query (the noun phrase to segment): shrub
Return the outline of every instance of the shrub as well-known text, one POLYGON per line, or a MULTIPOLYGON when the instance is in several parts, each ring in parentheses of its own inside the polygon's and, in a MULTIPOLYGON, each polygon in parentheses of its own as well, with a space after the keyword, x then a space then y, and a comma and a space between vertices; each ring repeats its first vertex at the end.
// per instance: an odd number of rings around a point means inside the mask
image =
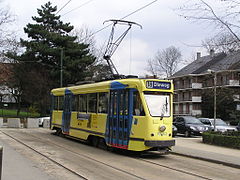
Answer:
POLYGON ((223 132, 225 133, 217 132, 204 132, 202 138, 203 136, 203 142, 208 144, 212 144, 222 146, 234 148, 240 149, 240 132, 223 132))

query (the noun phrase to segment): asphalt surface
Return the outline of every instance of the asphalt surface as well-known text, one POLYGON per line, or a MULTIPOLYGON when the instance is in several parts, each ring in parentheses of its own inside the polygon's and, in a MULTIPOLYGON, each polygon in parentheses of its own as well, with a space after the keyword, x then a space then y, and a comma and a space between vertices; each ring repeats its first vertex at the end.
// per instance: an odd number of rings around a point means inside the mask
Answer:
MULTIPOLYGON (((206 144, 202 143, 202 138, 198 137, 188 138, 177 136, 175 138, 176 142, 176 146, 172 148, 172 153, 179 155, 192 157, 208 161, 215 162, 237 168, 240 168, 240 150, 211 145, 206 144)), ((17 151, 12 147, 5 142, 0 138, 0 146, 3 146, 3 155, 2 176, 2 180, 13 180, 17 178, 19 180, 43 180, 41 179, 48 180, 55 180, 51 177, 44 172, 37 168, 36 164, 31 161, 25 157, 21 155, 21 153, 17 151)))

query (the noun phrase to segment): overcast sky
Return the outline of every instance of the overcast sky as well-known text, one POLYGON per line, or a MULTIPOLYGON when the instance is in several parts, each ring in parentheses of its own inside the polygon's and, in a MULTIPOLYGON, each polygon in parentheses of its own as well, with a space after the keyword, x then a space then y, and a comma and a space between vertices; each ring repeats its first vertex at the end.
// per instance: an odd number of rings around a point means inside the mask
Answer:
MULTIPOLYGON (((131 37, 129 33, 115 53, 112 58, 113 62, 121 74, 132 74, 141 75, 150 74, 146 71, 147 61, 149 58, 153 58, 157 51, 173 45, 181 49, 184 61, 190 60, 194 54, 198 51, 202 52, 202 54, 206 54, 202 48, 198 47, 192 47, 187 45, 197 46, 201 45, 201 41, 208 37, 211 37, 211 29, 206 28, 206 25, 191 22, 179 17, 174 9, 176 9, 183 5, 186 0, 158 0, 151 5, 123 20, 133 21, 143 25, 143 30, 136 26, 132 26, 131 37)), ((81 28, 83 26, 87 26, 93 33, 104 27, 103 22, 110 19, 119 19, 129 14, 151 2, 154 0, 75 0, 71 0, 71 2, 59 13, 63 22, 69 22, 77 28, 81 28)), ((14 27, 18 32, 19 36, 26 38, 23 32, 23 28, 29 22, 33 23, 30 17, 37 15, 37 9, 48 1, 46 0, 0 0, 3 1, 2 5, 8 6, 11 12, 16 15, 17 20, 14 27)), ((108 39, 110 33, 111 27, 109 27, 94 35, 98 46, 102 46, 108 39)), ((70 0, 51 0, 53 5, 57 5, 59 9, 70 0)))

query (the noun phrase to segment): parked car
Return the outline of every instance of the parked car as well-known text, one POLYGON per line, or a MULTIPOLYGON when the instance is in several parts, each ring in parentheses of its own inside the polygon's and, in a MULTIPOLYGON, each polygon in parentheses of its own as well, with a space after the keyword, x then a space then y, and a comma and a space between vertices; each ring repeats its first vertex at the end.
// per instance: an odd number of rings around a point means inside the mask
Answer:
POLYGON ((238 131, 240 131, 240 122, 239 122, 236 128, 237 128, 238 131))
POLYGON ((190 116, 179 116, 174 119, 174 124, 177 128, 178 131, 176 132, 183 134, 187 137, 190 137, 192 135, 201 135, 203 132, 211 130, 211 127, 207 125, 205 125, 198 119, 194 117, 190 116))
POLYGON ((177 134, 177 127, 173 125, 172 126, 172 137, 175 137, 177 134))
MULTIPOLYGON (((222 132, 231 131, 237 131, 236 127, 232 126, 230 126, 225 122, 221 119, 216 119, 216 131, 222 132)), ((210 125, 213 131, 214 129, 214 119, 206 118, 199 118, 199 119, 203 124, 210 125)))
POLYGON ((47 119, 45 120, 50 120, 50 117, 40 117, 39 119, 38 117, 39 127, 43 127, 44 120, 47 119))

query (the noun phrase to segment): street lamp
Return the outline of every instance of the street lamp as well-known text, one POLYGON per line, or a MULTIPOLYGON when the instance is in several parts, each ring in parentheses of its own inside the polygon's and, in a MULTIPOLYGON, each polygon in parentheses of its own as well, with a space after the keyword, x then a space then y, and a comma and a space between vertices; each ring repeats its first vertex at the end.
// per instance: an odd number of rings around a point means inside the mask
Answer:
POLYGON ((61 55, 60 62, 61 60, 60 65, 60 87, 64 86, 63 85, 63 48, 61 48, 61 55))
POLYGON ((214 87, 214 121, 213 126, 214 124, 214 131, 216 131, 216 117, 217 107, 216 100, 217 102, 216 97, 216 90, 217 82, 217 78, 216 74, 218 74, 214 71, 209 69, 207 71, 213 75, 214 85, 213 89, 214 87))

